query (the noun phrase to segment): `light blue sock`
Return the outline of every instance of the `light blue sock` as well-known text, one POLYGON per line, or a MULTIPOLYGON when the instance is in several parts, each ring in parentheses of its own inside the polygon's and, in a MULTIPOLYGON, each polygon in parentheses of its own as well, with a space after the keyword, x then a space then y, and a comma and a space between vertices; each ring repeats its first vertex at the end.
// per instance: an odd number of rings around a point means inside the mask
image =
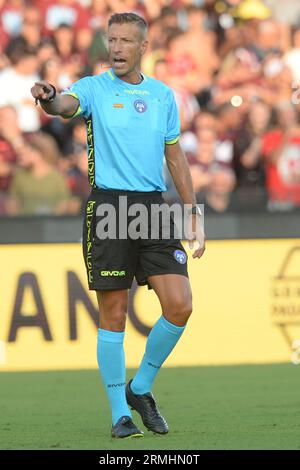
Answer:
POLYGON ((118 421, 121 416, 131 416, 131 413, 128 407, 125 394, 126 377, 125 358, 123 344, 125 332, 114 332, 102 329, 98 329, 98 337, 97 356, 99 369, 109 400, 112 413, 112 419, 113 425, 118 421))
POLYGON ((160 368, 172 351, 180 338, 185 328, 174 325, 161 316, 152 329, 148 337, 145 353, 140 366, 131 384, 131 390, 136 394, 143 394, 151 391, 152 385, 157 374, 160 368))

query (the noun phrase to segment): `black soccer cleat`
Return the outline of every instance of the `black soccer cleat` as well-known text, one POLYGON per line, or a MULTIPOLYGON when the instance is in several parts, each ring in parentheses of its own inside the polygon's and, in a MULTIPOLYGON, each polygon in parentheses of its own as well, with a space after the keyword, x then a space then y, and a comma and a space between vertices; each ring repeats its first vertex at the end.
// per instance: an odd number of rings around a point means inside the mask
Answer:
POLYGON ((144 433, 137 428, 130 417, 128 416, 122 416, 112 428, 111 434, 113 438, 132 438, 143 437, 144 433))
POLYGON ((143 423, 148 430, 160 434, 166 434, 169 430, 168 425, 165 419, 163 418, 158 409, 153 395, 151 392, 141 395, 137 395, 133 393, 130 387, 132 380, 130 380, 126 387, 126 396, 127 402, 131 409, 136 410, 141 416, 143 423))

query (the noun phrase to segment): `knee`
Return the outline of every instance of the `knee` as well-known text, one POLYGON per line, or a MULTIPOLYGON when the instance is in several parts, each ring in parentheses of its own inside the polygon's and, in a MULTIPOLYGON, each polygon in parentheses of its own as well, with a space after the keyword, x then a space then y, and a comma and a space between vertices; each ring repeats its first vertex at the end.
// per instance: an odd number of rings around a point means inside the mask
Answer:
POLYGON ((119 302, 115 302, 100 311, 100 327, 112 331, 119 332, 125 330, 126 320, 126 312, 127 308, 123 304, 119 302))
POLYGON ((184 326, 188 321, 191 315, 192 311, 192 301, 191 297, 186 299, 182 299, 174 300, 171 305, 164 309, 163 314, 165 318, 176 325, 180 326, 184 326))
POLYGON ((111 331, 120 332, 125 330, 126 320, 126 313, 122 312, 117 312, 113 315, 112 315, 108 321, 108 329, 111 331))

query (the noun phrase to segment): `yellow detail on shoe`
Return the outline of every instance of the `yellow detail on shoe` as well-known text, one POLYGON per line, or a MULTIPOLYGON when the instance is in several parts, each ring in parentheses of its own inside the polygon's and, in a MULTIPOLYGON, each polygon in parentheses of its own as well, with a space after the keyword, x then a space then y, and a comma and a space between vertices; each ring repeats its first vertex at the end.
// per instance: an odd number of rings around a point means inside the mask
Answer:
POLYGON ((123 439, 136 438, 140 438, 144 437, 144 434, 136 433, 138 434, 135 434, 123 437, 113 436, 112 437, 112 438, 123 439))

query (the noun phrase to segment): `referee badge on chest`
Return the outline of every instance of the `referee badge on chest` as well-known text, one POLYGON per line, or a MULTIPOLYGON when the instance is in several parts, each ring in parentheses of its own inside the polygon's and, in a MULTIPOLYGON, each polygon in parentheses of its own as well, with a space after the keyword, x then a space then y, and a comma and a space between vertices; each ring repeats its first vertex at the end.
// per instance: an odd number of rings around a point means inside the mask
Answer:
POLYGON ((144 113, 147 109, 147 105, 145 101, 140 99, 136 100, 135 99, 134 104, 135 110, 139 113, 144 113))

